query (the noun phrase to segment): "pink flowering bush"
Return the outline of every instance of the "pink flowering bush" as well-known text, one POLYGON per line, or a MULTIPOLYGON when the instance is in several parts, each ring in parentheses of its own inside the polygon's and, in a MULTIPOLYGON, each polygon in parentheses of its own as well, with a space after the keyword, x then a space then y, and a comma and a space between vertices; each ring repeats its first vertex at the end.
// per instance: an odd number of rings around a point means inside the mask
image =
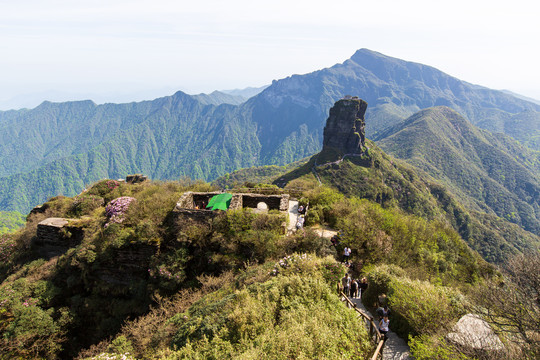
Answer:
POLYGON ((108 180, 106 183, 107 187, 111 190, 113 190, 120 186, 120 183, 118 181, 114 180, 108 180))
POLYGON ((125 196, 123 197, 117 198, 111 201, 106 207, 105 211, 106 215, 109 219, 109 222, 104 226, 106 227, 112 223, 121 223, 125 220, 125 215, 131 203, 133 203, 136 199, 132 197, 125 196))
POLYGON ((335 283, 339 281, 344 275, 346 273, 346 269, 343 264, 335 262, 330 263, 322 264, 320 269, 321 269, 322 274, 325 279, 326 280, 331 283, 335 283))

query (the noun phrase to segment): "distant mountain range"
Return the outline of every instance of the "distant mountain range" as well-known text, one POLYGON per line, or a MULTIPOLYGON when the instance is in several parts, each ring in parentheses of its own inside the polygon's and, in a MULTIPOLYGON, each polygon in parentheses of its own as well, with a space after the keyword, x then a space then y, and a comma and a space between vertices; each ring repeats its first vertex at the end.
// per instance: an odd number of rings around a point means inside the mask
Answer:
POLYGON ((180 92, 168 97, 135 103, 97 105, 90 101, 59 103, 46 102, 31 110, 0 112, 0 209, 26 212, 33 206, 56 194, 75 195, 86 185, 101 178, 118 178, 130 173, 142 172, 154 179, 172 179, 185 176, 210 180, 239 168, 267 164, 283 165, 318 152, 322 142, 322 131, 330 107, 345 94, 357 95, 369 103, 366 119, 368 137, 376 137, 421 109, 441 105, 450 107, 478 126, 494 131, 507 133, 527 146, 538 149, 538 125, 540 121, 540 105, 497 91, 464 82, 428 66, 392 58, 363 48, 343 63, 305 75, 295 75, 275 82, 245 102, 242 95, 233 91, 191 96, 180 92))

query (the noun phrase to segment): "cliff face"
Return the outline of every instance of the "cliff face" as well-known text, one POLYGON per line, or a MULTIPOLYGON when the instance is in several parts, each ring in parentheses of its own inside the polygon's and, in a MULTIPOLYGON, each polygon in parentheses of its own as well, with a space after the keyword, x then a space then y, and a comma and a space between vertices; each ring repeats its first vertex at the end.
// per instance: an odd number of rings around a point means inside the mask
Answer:
POLYGON ((364 115, 367 108, 367 104, 363 99, 344 99, 337 101, 331 109, 324 130, 323 151, 332 149, 346 154, 357 154, 362 153, 365 147, 365 124, 364 115))

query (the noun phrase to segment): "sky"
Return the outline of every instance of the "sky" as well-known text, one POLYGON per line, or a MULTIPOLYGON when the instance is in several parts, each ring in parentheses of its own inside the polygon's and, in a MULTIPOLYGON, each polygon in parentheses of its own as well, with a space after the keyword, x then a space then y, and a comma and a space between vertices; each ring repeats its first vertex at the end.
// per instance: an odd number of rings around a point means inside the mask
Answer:
POLYGON ((222 0, 193 1, 175 0, 84 0, 0 0, 0 110, 36 106, 44 100, 59 101, 91 99, 98 103, 138 101, 172 94, 178 90, 192 94, 265 85, 293 74, 303 74, 344 62, 360 48, 367 48, 391 56, 432 66, 462 80, 495 89, 505 89, 540 100, 540 24, 540 2, 531 0, 452 1, 414 0, 333 1, 275 0, 266 1, 222 0))

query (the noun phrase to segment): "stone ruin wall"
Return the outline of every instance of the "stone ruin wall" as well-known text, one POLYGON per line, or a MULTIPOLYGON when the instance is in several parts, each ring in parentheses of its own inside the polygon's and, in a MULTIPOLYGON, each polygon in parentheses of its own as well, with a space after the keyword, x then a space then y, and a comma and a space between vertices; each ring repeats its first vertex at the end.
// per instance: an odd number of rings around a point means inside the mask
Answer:
MULTIPOLYGON (((193 192, 185 192, 180 198, 176 205, 174 210, 177 220, 182 219, 190 219, 199 222, 204 222, 219 215, 219 212, 205 209, 205 206, 211 197, 222 192, 197 193, 193 192)), ((267 195, 248 193, 234 193, 230 204, 229 209, 234 210, 245 208, 257 208, 258 203, 263 202, 267 204, 269 210, 288 211, 290 194, 276 195, 267 195)))
POLYGON ((74 247, 80 244, 84 235, 84 231, 81 228, 68 226, 69 220, 62 218, 49 218, 40 222, 37 227, 36 238, 34 244, 40 256, 48 259, 65 253, 69 248, 74 247))
POLYGON ((147 277, 151 259, 158 251, 158 245, 137 244, 113 250, 112 260, 106 263, 102 263, 96 273, 98 278, 108 283, 120 285, 128 285, 135 280, 147 277))
POLYGON ((243 200, 243 208, 257 208, 257 203, 262 202, 267 203, 269 211, 270 210, 288 211, 289 196, 288 194, 278 195, 270 195, 248 194, 239 194, 243 200))

